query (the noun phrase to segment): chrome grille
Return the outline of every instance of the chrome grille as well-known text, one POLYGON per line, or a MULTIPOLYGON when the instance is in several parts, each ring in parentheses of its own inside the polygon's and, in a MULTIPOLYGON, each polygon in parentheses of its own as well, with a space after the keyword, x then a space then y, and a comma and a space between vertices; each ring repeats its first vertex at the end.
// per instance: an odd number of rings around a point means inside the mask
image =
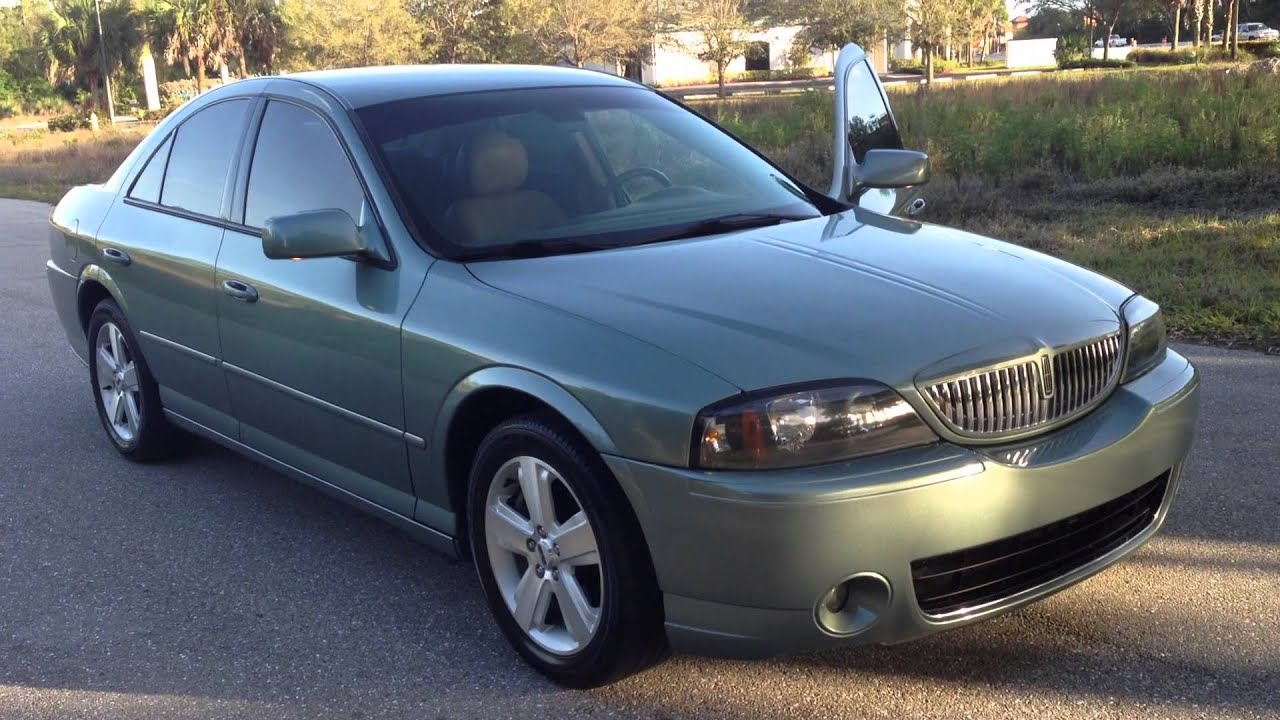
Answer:
POLYGON ((959 434, 976 437, 1014 434, 1064 421, 1083 413, 1102 400, 1118 381, 1123 354, 1120 334, 1115 334, 1087 343, 986 369, 972 371, 933 383, 926 388, 925 396, 949 428, 959 434))

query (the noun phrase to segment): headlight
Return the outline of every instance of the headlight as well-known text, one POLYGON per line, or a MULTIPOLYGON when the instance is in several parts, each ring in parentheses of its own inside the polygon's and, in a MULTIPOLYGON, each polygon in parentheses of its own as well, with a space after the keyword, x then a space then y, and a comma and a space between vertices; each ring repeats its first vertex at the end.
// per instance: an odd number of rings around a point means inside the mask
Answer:
POLYGON ((1165 359, 1167 347, 1166 329, 1159 306, 1153 302, 1141 296, 1134 296, 1127 301, 1121 309, 1127 331, 1127 348, 1124 373, 1121 382, 1125 383, 1137 378, 1159 364, 1165 359))
POLYGON ((710 469, 747 470, 786 468, 822 464, 934 442, 938 439, 903 398, 889 388, 877 383, 856 381, 836 386, 733 398, 709 407, 699 415, 695 428, 693 458, 697 466, 710 469))

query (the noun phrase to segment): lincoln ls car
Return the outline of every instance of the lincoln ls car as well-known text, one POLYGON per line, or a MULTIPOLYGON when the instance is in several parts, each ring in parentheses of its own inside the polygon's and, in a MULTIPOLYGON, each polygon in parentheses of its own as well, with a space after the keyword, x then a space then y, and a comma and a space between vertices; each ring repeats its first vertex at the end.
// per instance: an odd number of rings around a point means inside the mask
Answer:
POLYGON ((1159 305, 1113 280, 1019 246, 918 221, 929 158, 904 147, 884 90, 860 48, 847 46, 837 62, 831 187, 811 188, 696 112, 637 82, 572 68, 482 66, 364 68, 242 80, 200 95, 164 119, 104 183, 73 188, 52 212, 47 282, 111 447, 139 463, 179 455, 198 436, 316 487, 402 528, 426 545, 473 561, 487 608, 517 653, 550 678, 571 688, 605 684, 657 663, 670 651, 753 658, 858 643, 898 643, 987 619, 1053 594, 1124 558, 1157 532, 1177 495, 1198 411, 1197 371, 1168 345, 1159 305))

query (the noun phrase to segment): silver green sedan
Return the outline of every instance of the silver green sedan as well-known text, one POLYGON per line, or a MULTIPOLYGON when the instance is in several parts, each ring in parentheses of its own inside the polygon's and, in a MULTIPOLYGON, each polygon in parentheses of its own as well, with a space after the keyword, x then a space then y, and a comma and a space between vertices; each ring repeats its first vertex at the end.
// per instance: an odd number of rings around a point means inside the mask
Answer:
POLYGON ((859 48, 847 47, 837 63, 833 183, 824 193, 804 185, 713 124, 651 89, 607 75, 562 68, 451 67, 342 70, 240 81, 200 96, 162 122, 105 184, 74 188, 54 210, 47 272, 53 300, 74 350, 82 359, 106 436, 119 452, 139 462, 174 455, 199 435, 332 494, 447 552, 472 558, 491 613, 515 649, 538 670, 569 687, 604 684, 655 663, 668 650, 750 657, 855 643, 897 643, 985 619, 1050 595, 1123 558, 1159 529, 1178 489, 1198 410, 1197 371, 1167 345, 1159 307, 1110 279, 1016 246, 913 220, 929 160, 903 147, 883 90, 859 48))

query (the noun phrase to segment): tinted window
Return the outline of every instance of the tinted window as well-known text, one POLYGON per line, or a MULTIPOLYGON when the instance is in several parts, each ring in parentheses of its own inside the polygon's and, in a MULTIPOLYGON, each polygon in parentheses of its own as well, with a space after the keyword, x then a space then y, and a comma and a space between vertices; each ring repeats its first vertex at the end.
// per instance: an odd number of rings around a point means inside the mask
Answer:
POLYGON ((223 102, 203 109, 184 122, 177 131, 164 180, 161 201, 164 205, 214 217, 220 213, 227 174, 239 145, 243 123, 249 107, 249 101, 245 99, 223 102))
POLYGON ((642 114, 620 109, 591 110, 585 113, 587 125, 592 128, 615 176, 627 176, 624 188, 633 200, 662 189, 664 185, 654 176, 644 174, 643 168, 661 168, 661 172, 676 185, 698 187, 723 193, 750 192, 737 175, 701 152, 667 133, 642 114))
POLYGON ((259 228, 271 217, 318 209, 343 209, 359 223, 363 190, 343 148, 327 123, 317 113, 285 102, 271 102, 267 107, 255 147, 249 178, 244 223, 259 228))
POLYGON ((631 86, 522 89, 426 97, 369 107, 358 111, 375 147, 384 155, 394 182, 419 228, 435 231, 432 240, 445 253, 458 258, 495 257, 507 252, 574 252, 652 242, 687 233, 712 234, 718 226, 707 221, 750 215, 779 216, 777 222, 822 215, 804 192, 775 167, 697 115, 651 91, 631 86))
POLYGON ((849 122, 848 140, 852 149, 855 162, 861 163, 867 151, 873 149, 901 149, 903 145, 896 126, 893 121, 887 104, 869 67, 865 61, 852 65, 848 76, 846 102, 849 122))
POLYGON ((172 138, 170 137, 155 151, 138 177, 129 193, 129 197, 147 202, 158 203, 166 164, 169 156, 172 138))

